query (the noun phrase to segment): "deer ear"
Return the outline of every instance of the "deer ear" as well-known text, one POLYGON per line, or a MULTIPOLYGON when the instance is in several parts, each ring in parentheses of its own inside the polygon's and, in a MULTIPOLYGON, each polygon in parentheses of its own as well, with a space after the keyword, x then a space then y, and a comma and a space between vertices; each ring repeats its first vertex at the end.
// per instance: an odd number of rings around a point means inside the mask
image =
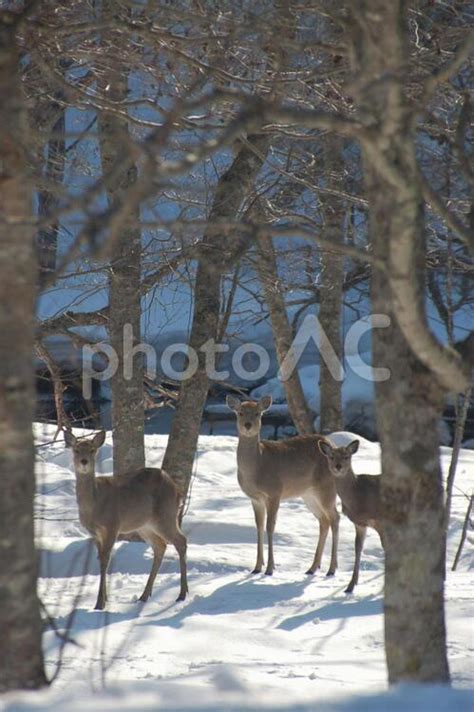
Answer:
POLYGON ((229 408, 234 411, 238 410, 240 406, 240 400, 236 397, 231 395, 227 395, 226 399, 226 403, 229 408))
POLYGON ((98 449, 103 445, 105 441, 106 433, 105 431, 100 431, 100 432, 96 434, 92 440, 92 445, 93 443, 94 448, 98 449))
POLYGON ((349 444, 346 448, 347 451, 352 455, 356 453, 358 451, 360 442, 359 440, 355 440, 349 444))
POLYGON ((267 410, 271 407, 272 403, 272 397, 271 395, 267 395, 262 397, 261 397, 258 402, 258 406, 260 411, 263 412, 267 410))
POLYGON ((64 441, 67 448, 73 448, 75 445, 77 441, 75 437, 70 430, 65 430, 64 433, 64 441))
POLYGON ((328 458, 331 456, 332 452, 332 446, 327 442, 323 440, 318 440, 318 445, 319 449, 324 456, 328 458))

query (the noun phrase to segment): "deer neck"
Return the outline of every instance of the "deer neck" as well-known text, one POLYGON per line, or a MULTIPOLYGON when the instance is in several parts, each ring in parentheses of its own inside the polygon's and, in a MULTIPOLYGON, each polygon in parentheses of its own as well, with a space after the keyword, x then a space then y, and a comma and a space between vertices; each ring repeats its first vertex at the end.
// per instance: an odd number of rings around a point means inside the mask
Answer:
POLYGON ((336 478, 336 489, 339 496, 343 502, 345 501, 349 504, 353 497, 355 489, 356 483, 356 476, 351 468, 345 476, 341 478, 336 478))
POLYGON ((248 471, 253 471, 258 464, 261 452, 261 444, 260 435, 258 434, 251 437, 243 436, 239 437, 237 452, 237 458, 239 470, 243 472, 248 471))
POLYGON ((79 517, 82 524, 91 532, 93 531, 94 512, 96 497, 96 487, 95 474, 87 475, 76 475, 76 496, 79 512, 79 517))

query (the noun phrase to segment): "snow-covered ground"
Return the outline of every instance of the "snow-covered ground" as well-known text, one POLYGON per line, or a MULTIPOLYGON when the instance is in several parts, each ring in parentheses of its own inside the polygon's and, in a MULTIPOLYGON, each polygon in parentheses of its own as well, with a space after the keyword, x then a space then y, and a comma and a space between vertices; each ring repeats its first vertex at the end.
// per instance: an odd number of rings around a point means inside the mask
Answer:
MULTIPOLYGON (((383 643, 383 554, 375 532, 368 535, 362 561, 360 583, 351 597, 343 593, 353 565, 353 526, 342 517, 338 573, 334 578, 326 578, 323 571, 310 578, 304 572, 312 561, 318 524, 299 499, 281 504, 276 535, 276 571, 273 578, 249 575, 257 553, 252 507, 237 485, 235 463, 237 438, 228 436, 201 436, 190 505, 184 526, 188 539, 189 598, 183 603, 174 603, 179 589, 177 555, 169 548, 149 603, 137 603, 151 565, 151 553, 143 543, 116 544, 109 580, 109 602, 107 612, 93 611, 98 585, 98 561, 78 520, 71 456, 60 441, 49 445, 55 428, 38 426, 38 491, 36 501, 38 547, 41 555, 40 595, 54 626, 43 637, 48 676, 58 675, 49 691, 5 695, 0 701, 0 709, 12 711, 153 710, 213 709, 218 710, 270 709, 369 712, 373 710, 472 710, 474 678, 474 646, 472 622, 474 583, 472 540, 467 542, 457 573, 449 572, 446 588, 449 654, 454 690, 410 687, 387 691, 383 643), (73 642, 63 646, 60 634, 68 629, 73 642)), ((451 565, 459 539, 467 502, 464 494, 472 491, 474 452, 463 450, 460 458, 449 538, 448 560, 451 565)), ((379 472, 379 446, 364 440, 354 462, 356 472, 379 472)), ((146 436, 147 465, 160 465, 167 436, 146 436)), ((112 467, 110 433, 100 455, 99 471, 110 474, 112 467)), ((443 467, 446 471, 452 450, 442 448, 443 467)), ((329 541, 323 564, 328 567, 329 541)))

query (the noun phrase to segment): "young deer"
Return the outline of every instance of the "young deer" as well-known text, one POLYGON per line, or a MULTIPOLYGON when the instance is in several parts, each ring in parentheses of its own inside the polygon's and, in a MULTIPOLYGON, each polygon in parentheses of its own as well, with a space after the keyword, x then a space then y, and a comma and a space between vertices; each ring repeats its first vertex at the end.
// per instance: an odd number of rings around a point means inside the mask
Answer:
POLYGON ((337 448, 322 440, 319 444, 319 448, 328 461, 330 471, 334 477, 337 491, 342 503, 342 511, 354 523, 356 531, 355 546, 355 560, 352 578, 345 591, 347 593, 351 593, 358 582, 361 554, 368 526, 375 529, 379 535, 383 547, 383 533, 381 519, 380 476, 362 474, 357 476, 353 473, 351 461, 352 455, 356 453, 359 447, 359 441, 355 440, 346 446, 337 448))
POLYGON ((95 609, 104 609, 107 600, 106 576, 112 550, 118 535, 138 532, 152 547, 154 555, 152 567, 144 590, 139 600, 146 602, 151 595, 153 584, 168 543, 172 543, 178 552, 180 563, 180 591, 178 601, 184 600, 187 592, 186 552, 187 544, 186 539, 179 526, 177 520, 182 497, 175 482, 161 469, 145 468, 116 477, 95 477, 95 460, 97 452, 104 442, 106 432, 99 432, 91 439, 77 439, 72 433, 65 431, 65 445, 72 448, 76 480, 76 494, 81 524, 94 536, 100 562, 100 585, 95 609))
POLYGON ((320 534, 313 562, 307 573, 312 574, 320 567, 323 550, 330 526, 332 531, 332 546, 330 566, 327 575, 333 575, 337 567, 337 554, 339 517, 336 507, 336 490, 334 481, 329 471, 326 460, 318 448, 319 442, 326 442, 321 435, 299 436, 278 442, 260 439, 262 413, 272 405, 271 396, 265 396, 257 402, 248 401, 240 402, 238 398, 227 396, 227 405, 236 412, 239 437, 237 452, 238 482, 242 490, 251 500, 254 512, 258 538, 256 565, 252 573, 260 573, 264 563, 263 548, 263 537, 265 510, 267 515, 268 561, 265 573, 272 576, 274 568, 273 537, 280 500, 301 496, 308 508, 319 521, 320 534))

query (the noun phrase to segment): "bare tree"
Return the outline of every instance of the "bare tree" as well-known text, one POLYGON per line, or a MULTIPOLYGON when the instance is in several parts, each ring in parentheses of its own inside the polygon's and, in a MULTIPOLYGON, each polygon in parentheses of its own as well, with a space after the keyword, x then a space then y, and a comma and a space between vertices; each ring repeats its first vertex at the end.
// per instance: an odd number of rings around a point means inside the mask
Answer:
POLYGON ((454 484, 457 466, 463 437, 467 414, 471 399, 472 388, 468 388, 466 392, 458 396, 456 406, 456 418, 454 432, 454 436, 451 459, 446 485, 446 502, 445 506, 446 518, 446 529, 449 526, 454 484))
MULTIPOLYGON (((271 140, 269 133, 251 132, 237 134, 234 144, 235 157, 231 165, 218 179, 208 221, 209 227, 204 233, 198 260, 193 292, 194 302, 194 312, 189 344, 198 354, 198 369, 191 378, 183 382, 163 462, 164 469, 177 474, 189 483, 199 432, 202 413, 209 386, 209 380, 205 365, 205 352, 202 347, 220 333, 219 322, 221 303, 221 280, 225 272, 248 247, 253 236, 249 233, 216 232, 213 226, 221 221, 237 221, 242 218, 244 202, 249 196, 258 175, 265 163, 271 140)), ((288 48, 275 43, 275 30, 279 27, 290 33, 294 30, 294 17, 289 15, 287 6, 276 2, 270 12, 274 25, 273 34, 269 34, 266 26, 258 25, 258 31, 264 46, 263 58, 252 69, 259 78, 258 92, 267 94, 274 99, 282 93, 278 83, 282 69, 288 64, 288 48)))
MULTIPOLYGON (((280 365, 288 359, 294 335, 286 308, 282 283, 279 279, 277 261, 272 238, 261 234, 258 243, 258 249, 256 261, 259 277, 270 318, 277 357, 280 365)), ((298 433, 307 434, 314 432, 312 417, 305 398, 297 368, 293 368, 283 382, 288 408, 298 433)))
MULTIPOLYGON (((342 361, 343 354, 342 313, 343 306, 344 256, 324 249, 321 251, 320 302, 319 320, 322 328, 327 337, 338 360, 342 361)), ((323 140, 325 179, 328 187, 334 191, 323 197, 324 236, 335 244, 342 244, 344 240, 344 215, 345 209, 343 200, 337 196, 338 181, 343 171, 343 159, 342 155, 343 143, 342 139, 334 135, 328 135, 323 140)), ((320 361, 320 401, 321 433, 328 433, 342 429, 343 423, 342 400, 342 382, 335 379, 327 365, 326 359, 327 355, 322 351, 320 361)))
POLYGON ((372 124, 371 134, 363 143, 366 188, 370 206, 370 231, 374 252, 385 267, 375 271, 372 280, 372 304, 374 312, 390 315, 391 323, 387 329, 375 329, 373 336, 373 365, 389 367, 391 373, 388 380, 376 383, 377 424, 382 448, 382 492, 384 529, 386 537, 385 612, 385 645, 389 681, 449 681, 443 591, 445 548, 443 491, 439 458, 437 427, 446 386, 463 385, 457 358, 437 345, 427 331, 424 319, 425 233, 423 202, 415 152, 415 115, 410 107, 404 86, 408 79, 408 58, 406 3, 399 1, 378 0, 369 2, 355 0, 351 5, 354 28, 354 48, 360 80, 357 95, 359 108, 372 124))
MULTIPOLYGON (((197 267, 194 289, 194 311, 189 344, 198 354, 199 362, 197 371, 181 385, 180 393, 163 462, 164 469, 189 483, 199 434, 202 413, 209 387, 209 379, 206 370, 205 352, 201 348, 211 339, 215 339, 219 332, 219 322, 221 306, 221 284, 222 276, 248 244, 248 236, 243 242, 234 238, 232 242, 228 233, 218 233, 213 230, 203 236, 197 267)), ((242 145, 231 165, 219 179, 209 217, 210 224, 226 218, 232 220, 237 219, 244 200, 248 195, 263 164, 269 142, 266 136, 249 136, 246 145, 242 145)))
POLYGON ((51 215, 54 220, 49 224, 39 229, 36 240, 38 256, 39 276, 39 286, 43 286, 55 271, 60 227, 57 215, 60 202, 58 191, 64 177, 65 157, 65 110, 54 101, 52 109, 58 115, 52 129, 53 134, 47 143, 43 181, 47 184, 38 193, 38 215, 45 217, 51 215))
MULTIPOLYGON (((140 209, 137 203, 131 209, 113 245, 109 270, 109 318, 108 329, 110 342, 118 358, 118 368, 111 378, 113 451, 114 475, 145 467, 144 429, 143 355, 139 354, 132 360, 124 337, 128 328, 134 345, 141 342, 141 244, 140 209)), ((123 159, 123 153, 131 150, 132 141, 129 135, 129 130, 124 102, 128 94, 128 71, 122 60, 122 56, 127 56, 123 35, 109 31, 102 32, 102 41, 100 85, 106 99, 116 107, 122 107, 120 111, 104 110, 99 112, 98 124, 103 173, 112 175, 107 192, 109 206, 126 204, 129 189, 137 182, 137 167, 131 159, 122 170, 115 170, 118 161, 123 159)), ((102 0, 101 15, 103 20, 112 24, 117 19, 118 7, 114 0, 102 0)))
POLYGON ((2 591, 0 653, 0 692, 17 688, 35 688, 46 684, 41 644, 42 626, 36 589, 37 563, 33 529, 34 459, 32 424, 34 409, 34 386, 32 368, 32 358, 34 339, 35 267, 32 222, 32 192, 26 157, 27 125, 26 110, 19 77, 19 53, 16 41, 16 31, 22 18, 1 10, 0 15, 0 122, 2 129, 2 140, 0 144, 0 269, 2 277, 0 284, 0 537, 1 544, 0 587, 2 591))

